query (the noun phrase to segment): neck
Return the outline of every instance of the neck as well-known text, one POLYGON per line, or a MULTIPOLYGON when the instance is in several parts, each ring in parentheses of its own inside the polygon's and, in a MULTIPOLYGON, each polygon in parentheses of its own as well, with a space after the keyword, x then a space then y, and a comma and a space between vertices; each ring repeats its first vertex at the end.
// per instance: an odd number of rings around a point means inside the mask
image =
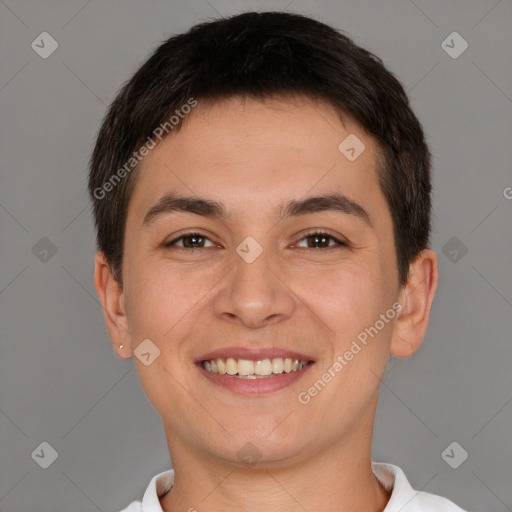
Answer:
POLYGON ((251 468, 244 467, 216 458, 202 456, 168 436, 168 440, 173 447, 172 456, 175 478, 174 486, 161 500, 163 512, 172 512, 178 510, 209 512, 236 510, 242 512, 257 512, 263 508, 270 512, 300 512, 315 510, 326 512, 383 512, 391 494, 383 488, 371 470, 371 443, 372 431, 370 427, 363 439, 352 439, 336 444, 332 444, 308 457, 299 460, 267 464, 263 467, 257 464, 251 468))

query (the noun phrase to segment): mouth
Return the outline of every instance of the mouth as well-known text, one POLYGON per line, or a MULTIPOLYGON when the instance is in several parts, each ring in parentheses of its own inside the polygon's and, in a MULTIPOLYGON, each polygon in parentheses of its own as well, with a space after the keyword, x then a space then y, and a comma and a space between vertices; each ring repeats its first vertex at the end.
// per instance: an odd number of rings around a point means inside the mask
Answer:
POLYGON ((210 382, 224 387, 238 394, 257 394, 268 393, 280 390, 286 387, 302 377, 314 364, 314 360, 305 355, 277 349, 259 350, 250 351, 245 349, 238 349, 234 348, 209 353, 196 360, 196 364, 200 371, 210 382))
POLYGON ((201 361, 201 366, 208 372, 221 375, 227 375, 242 379, 262 379, 281 374, 298 372, 308 365, 313 363, 310 361, 288 358, 268 358, 254 361, 246 359, 237 359, 230 357, 228 358, 219 358, 201 361))

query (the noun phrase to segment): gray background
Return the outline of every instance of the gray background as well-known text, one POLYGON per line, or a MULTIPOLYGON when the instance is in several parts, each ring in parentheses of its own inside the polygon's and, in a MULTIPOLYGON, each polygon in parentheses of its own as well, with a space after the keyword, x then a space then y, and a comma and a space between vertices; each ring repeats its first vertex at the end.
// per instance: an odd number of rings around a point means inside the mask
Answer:
MULTIPOLYGON (((415 488, 446 496, 470 511, 512 511, 512 444, 509 437, 512 417, 512 221, 512 159, 512 4, 511 0, 451 1, 241 1, 206 0, 176 1, 0 0, 1 40, 0 109, 1 151, 0 216, 1 238, 0 298, 1 305, 0 412, 0 511, 5 512, 117 511, 142 494, 152 476, 171 466, 160 418, 142 392, 132 360, 119 360, 112 350, 92 281, 95 246, 86 190, 87 162, 100 121, 116 92, 161 40, 202 20, 247 10, 287 10, 310 14, 345 31, 358 43, 376 53, 401 80, 426 131, 434 158, 434 247, 439 257, 441 278, 425 343, 411 360, 393 360, 382 384, 374 441, 374 459, 400 465, 415 488), (48 59, 41 58, 30 45, 45 30, 60 44, 48 59), (452 469, 440 455, 455 440, 470 456, 458 469, 452 469), (455 30, 470 44, 467 50, 454 60, 440 44, 455 30), (44 441, 56 450, 59 458, 47 469, 42 469, 30 455, 44 441)), ((451 460, 458 460, 463 452, 456 446, 451 460)), ((461 42, 448 42, 458 51, 461 42)))

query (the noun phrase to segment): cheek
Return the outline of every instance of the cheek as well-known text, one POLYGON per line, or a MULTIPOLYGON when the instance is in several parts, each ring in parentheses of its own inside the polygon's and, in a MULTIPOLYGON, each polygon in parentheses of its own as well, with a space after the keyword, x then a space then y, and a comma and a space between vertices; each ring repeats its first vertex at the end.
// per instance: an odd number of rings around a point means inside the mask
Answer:
POLYGON ((371 271, 366 267, 347 266, 342 269, 330 272, 328 277, 314 281, 318 286, 310 287, 308 292, 302 291, 303 296, 309 296, 309 306, 316 316, 322 319, 330 345, 325 355, 325 359, 321 361, 319 370, 333 372, 332 366, 339 356, 343 356, 338 371, 333 370, 337 376, 330 392, 325 395, 325 400, 336 399, 335 389, 353 390, 354 397, 369 399, 378 385, 378 381, 372 373, 379 374, 386 363, 394 321, 393 299, 384 279, 377 271, 371 271), (392 313, 386 316, 387 311, 392 313), (383 321, 381 315, 385 315, 383 321))
POLYGON ((207 273, 191 265, 171 266, 166 264, 155 265, 153 261, 138 262, 132 269, 126 280, 127 296, 127 312, 131 329, 132 337, 154 339, 156 343, 165 343, 166 350, 172 350, 176 349, 176 344, 168 342, 182 337, 192 323, 197 322, 196 315, 212 297, 215 287, 215 283, 222 277, 217 270, 211 270, 207 273))
POLYGON ((334 267, 318 273, 311 272, 309 280, 297 280, 298 294, 315 314, 324 321, 326 327, 330 328, 330 334, 342 340, 347 339, 354 336, 371 321, 373 323, 377 319, 379 314, 387 309, 384 284, 381 279, 365 267, 353 265, 346 265, 338 268, 334 267))
MULTIPOLYGON (((322 325, 329 328, 326 332, 330 345, 319 365, 317 378, 329 383, 316 400, 319 415, 326 411, 325 423, 331 421, 332 411, 336 410, 345 415, 347 410, 362 411, 369 401, 373 399, 379 386, 378 378, 386 364, 394 321, 395 312, 392 308, 393 300, 386 286, 385 280, 376 272, 366 268, 352 266, 349 272, 348 266, 342 270, 332 272, 324 279, 315 281, 319 286, 310 288, 307 294, 303 288, 302 294, 309 295, 309 306, 315 314, 323 320, 322 325), (385 316, 383 321, 381 315, 385 316)), ((308 384, 314 386, 314 379, 308 384)))

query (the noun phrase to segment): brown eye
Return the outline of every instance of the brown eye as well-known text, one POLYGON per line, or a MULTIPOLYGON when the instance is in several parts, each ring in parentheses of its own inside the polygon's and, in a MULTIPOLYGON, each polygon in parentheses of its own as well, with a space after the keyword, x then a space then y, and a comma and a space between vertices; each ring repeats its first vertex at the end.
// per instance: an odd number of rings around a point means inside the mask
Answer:
MULTIPOLYGON (((210 239, 200 233, 186 233, 171 241, 164 244, 166 248, 174 246, 185 249, 200 249, 205 247, 205 241, 210 239), (182 243, 178 244, 179 241, 182 241, 182 243)), ((216 245, 212 243, 212 247, 216 245)))
POLYGON ((326 248, 330 248, 338 246, 346 246, 346 244, 335 237, 326 232, 315 231, 307 234, 299 242, 300 244, 303 240, 307 240, 307 248, 311 249, 318 248, 322 249, 326 248), (330 244, 333 240, 334 245, 330 244))

